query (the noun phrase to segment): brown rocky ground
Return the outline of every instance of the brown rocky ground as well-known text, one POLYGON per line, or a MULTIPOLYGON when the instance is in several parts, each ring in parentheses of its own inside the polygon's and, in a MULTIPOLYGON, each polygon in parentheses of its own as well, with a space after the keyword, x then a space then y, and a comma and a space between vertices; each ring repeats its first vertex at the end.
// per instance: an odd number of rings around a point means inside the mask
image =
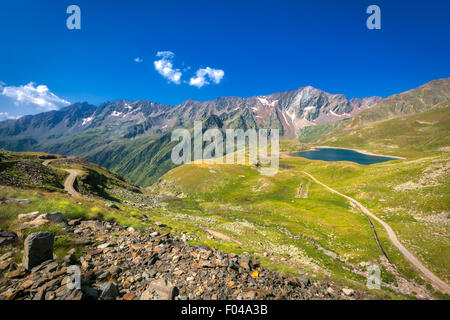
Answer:
POLYGON ((304 278, 287 276, 261 267, 258 262, 247 255, 228 254, 204 245, 194 245, 188 244, 169 234, 160 234, 152 229, 142 232, 121 226, 115 222, 69 220, 62 222, 67 232, 72 236, 70 243, 83 248, 81 255, 75 255, 76 249, 69 250, 69 254, 62 259, 58 258, 46 261, 28 271, 13 258, 23 254, 17 246, 8 243, 8 252, 0 257, 0 299, 35 300, 104 299, 131 300, 170 299, 184 300, 203 299, 359 299, 372 298, 365 293, 340 287, 329 281, 321 281, 304 278), (70 280, 68 274, 72 264, 78 266, 81 273, 81 288, 69 289, 70 280))

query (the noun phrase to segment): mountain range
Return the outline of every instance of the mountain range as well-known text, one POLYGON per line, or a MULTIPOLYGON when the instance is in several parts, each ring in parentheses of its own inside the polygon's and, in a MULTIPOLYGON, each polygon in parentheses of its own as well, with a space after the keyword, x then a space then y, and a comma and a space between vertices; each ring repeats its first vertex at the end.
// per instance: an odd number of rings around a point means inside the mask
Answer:
MULTIPOLYGON (((439 79, 426 84, 418 88, 383 99, 379 97, 359 98, 347 99, 343 94, 331 94, 309 86, 269 95, 246 98, 234 97, 224 97, 204 102, 189 100, 174 106, 141 100, 135 101, 118 100, 112 103, 106 102, 97 107, 86 103, 76 103, 62 109, 0 122, 0 147, 14 151, 39 151, 84 157, 91 161, 130 178, 133 182, 143 185, 149 185, 174 166, 170 159, 170 153, 174 143, 170 141, 171 132, 174 128, 181 127, 191 128, 195 120, 204 120, 205 127, 232 128, 266 128, 279 129, 282 137, 286 139, 296 139, 303 128, 319 128, 330 123, 356 125, 424 111, 441 102, 447 101, 450 96, 450 79, 439 79)), ((334 129, 337 125, 327 126, 334 129)))
POLYGON ((217 116, 226 127, 233 128, 277 128, 281 130, 281 135, 287 137, 295 137, 298 128, 310 125, 335 121, 351 117, 381 101, 381 97, 376 97, 348 100, 343 94, 330 94, 307 85, 298 89, 269 95, 246 98, 234 97, 224 97, 205 102, 188 100, 179 105, 172 106, 143 100, 133 101, 118 100, 112 103, 108 102, 96 107, 87 103, 77 103, 59 110, 23 117, 15 121, 11 120, 2 122, 0 126, 0 136, 4 137, 25 138, 33 138, 38 142, 50 136, 56 140, 65 137, 72 136, 91 129, 102 128, 116 129, 113 136, 117 138, 135 138, 140 136, 158 133, 182 126, 187 127, 192 126, 195 120, 202 120, 212 115, 217 116))

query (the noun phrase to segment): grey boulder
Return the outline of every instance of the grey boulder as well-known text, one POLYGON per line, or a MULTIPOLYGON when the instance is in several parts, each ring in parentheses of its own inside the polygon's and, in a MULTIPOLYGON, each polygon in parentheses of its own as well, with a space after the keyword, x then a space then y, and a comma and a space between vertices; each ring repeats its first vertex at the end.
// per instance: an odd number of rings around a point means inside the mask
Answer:
POLYGON ((50 232, 38 232, 30 234, 25 240, 23 260, 22 262, 25 269, 29 270, 45 261, 53 259, 53 254, 54 234, 50 232))

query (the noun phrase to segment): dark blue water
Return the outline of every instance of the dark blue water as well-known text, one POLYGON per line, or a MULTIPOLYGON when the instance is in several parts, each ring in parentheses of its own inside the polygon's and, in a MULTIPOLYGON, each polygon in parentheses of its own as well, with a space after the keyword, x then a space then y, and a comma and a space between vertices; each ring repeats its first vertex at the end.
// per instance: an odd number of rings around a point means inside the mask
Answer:
POLYGON ((334 161, 349 161, 364 165, 368 165, 376 163, 383 162, 391 160, 396 160, 396 158, 381 156, 367 155, 356 151, 344 149, 324 148, 317 148, 316 150, 306 151, 294 153, 291 155, 295 156, 302 157, 313 160, 334 161))

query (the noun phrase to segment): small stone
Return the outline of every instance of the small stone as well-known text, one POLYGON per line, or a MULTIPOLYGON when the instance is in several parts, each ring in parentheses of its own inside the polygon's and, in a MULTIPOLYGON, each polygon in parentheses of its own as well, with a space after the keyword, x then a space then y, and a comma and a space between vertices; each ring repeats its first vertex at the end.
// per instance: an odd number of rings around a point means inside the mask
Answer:
POLYGON ((0 203, 11 203, 24 204, 28 204, 32 202, 28 199, 24 199, 6 198, 1 198, 0 201, 0 203))
POLYGON ((171 300, 174 298, 178 291, 176 287, 168 284, 166 280, 162 279, 152 281, 147 288, 141 296, 140 300, 151 300, 152 296, 157 300, 171 300))
POLYGON ((109 273, 113 276, 115 276, 121 273, 122 271, 123 270, 119 267, 117 266, 113 266, 108 269, 109 273))
POLYGON ((352 296, 354 294, 354 290, 352 289, 347 288, 343 288, 342 290, 345 295, 348 296, 352 296))
POLYGON ((307 286, 311 285, 311 280, 308 278, 300 277, 296 277, 295 279, 297 283, 301 284, 303 287, 307 287, 307 286))
POLYGON ((88 261, 86 261, 82 256, 80 259, 82 269, 85 270, 87 270, 91 268, 91 266, 88 261))
POLYGON ((25 275, 25 273, 23 269, 21 268, 15 270, 5 274, 5 277, 8 278, 12 279, 19 278, 25 275))
POLYGON ((83 296, 83 292, 81 290, 75 289, 76 290, 72 290, 72 291, 68 297, 64 300, 72 300, 70 301, 77 300, 81 300, 83 296))
POLYGON ((250 259, 246 257, 241 257, 239 262, 239 266, 246 270, 250 270, 251 268, 250 263, 250 259))
POLYGON ((96 279, 96 275, 94 271, 92 270, 89 271, 82 274, 82 284, 86 285, 90 286, 89 285, 93 284, 96 279))
POLYGON ((97 274, 97 279, 100 280, 104 280, 110 277, 111 275, 109 271, 105 271, 101 272, 98 276, 97 274))
POLYGON ((28 222, 34 220, 40 216, 40 212, 36 211, 37 212, 33 212, 25 214, 20 214, 17 216, 17 220, 20 222, 28 222))
POLYGON ((117 286, 112 282, 106 282, 100 287, 101 291, 100 298, 105 299, 115 299, 118 295, 119 294, 118 291, 117 286))
POLYGON ((91 250, 87 252, 87 255, 92 256, 93 256, 103 253, 103 250, 101 249, 97 249, 95 250, 91 250))
POLYGON ((31 273, 36 273, 42 270, 48 265, 53 262, 53 259, 49 259, 51 260, 47 260, 43 262, 35 267, 31 269, 31 273))
POLYGON ((107 205, 109 208, 114 209, 120 209, 118 206, 113 203, 109 202, 108 201, 107 205))
POLYGON ((64 222, 64 219, 61 212, 56 212, 52 213, 49 213, 45 215, 45 219, 51 222, 58 223, 60 223, 64 222))
POLYGON ((76 259, 74 255, 73 254, 69 254, 65 256, 64 255, 63 260, 66 264, 71 265, 76 263, 76 259))
POLYGON ((0 261, 3 261, 12 257, 13 255, 14 254, 10 251, 4 254, 5 255, 0 256, 0 261))
POLYGON ((155 222, 156 226, 163 228, 168 226, 163 223, 159 222, 155 222))
POLYGON ((98 291, 96 289, 86 286, 82 286, 81 289, 84 294, 84 297, 87 299, 97 299, 99 295, 98 291))
POLYGON ((105 249, 111 245, 110 243, 104 243, 98 246, 96 247, 99 249, 105 249))
POLYGON ((81 218, 77 219, 73 219, 68 222, 68 225, 71 226, 76 226, 80 224, 81 218))
POLYGON ((34 282, 32 280, 29 280, 25 281, 24 284, 23 282, 21 286, 23 289, 27 289, 30 288, 33 284, 34 282))
POLYGON ((3 245, 5 245, 13 243, 17 240, 18 237, 16 233, 12 232, 5 231, 0 229, 0 246, 3 245))
POLYGON ((39 288, 37 293, 36 294, 33 298, 33 300, 43 300, 45 296, 46 287, 45 285, 39 288))
POLYGON ((46 292, 45 296, 45 300, 50 301, 55 299, 56 294, 53 292, 46 292))
POLYGON ((2 272, 6 270, 11 267, 12 263, 11 261, 2 261, 4 262, 0 262, 0 271, 2 271, 2 272))
POLYGON ((58 267, 59 266, 57 262, 56 261, 49 263, 45 268, 45 272, 48 273, 55 271, 58 267))
POLYGON ((134 300, 136 297, 136 295, 130 292, 126 293, 124 296, 123 294, 123 299, 126 300, 134 300))
POLYGON ((32 228, 37 228, 42 226, 48 223, 49 222, 46 218, 45 220, 45 215, 39 215, 37 218, 28 222, 23 223, 21 227, 22 230, 24 230, 32 228))
POLYGON ((250 291, 249 291, 243 294, 242 297, 246 300, 254 300, 257 296, 257 292, 252 290, 250 291))

